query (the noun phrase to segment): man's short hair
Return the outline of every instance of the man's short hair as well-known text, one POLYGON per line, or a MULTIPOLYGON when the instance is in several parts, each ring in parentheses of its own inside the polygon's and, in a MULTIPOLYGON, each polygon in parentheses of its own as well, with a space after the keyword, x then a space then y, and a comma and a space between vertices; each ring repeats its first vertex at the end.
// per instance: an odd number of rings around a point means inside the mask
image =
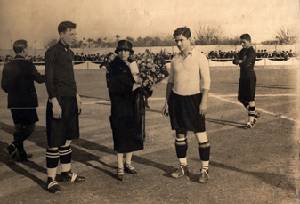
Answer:
POLYGON ((28 47, 28 44, 26 40, 22 39, 18 40, 13 43, 13 49, 16 54, 17 54, 21 53, 24 49, 28 47))
POLYGON ((58 31, 59 33, 67 31, 67 29, 74 29, 78 26, 76 24, 70 21, 62 21, 59 25, 58 27, 58 31))
POLYGON ((248 34, 242 34, 240 37, 241 41, 243 39, 248 41, 251 42, 251 36, 248 34))
POLYGON ((176 38, 174 37, 179 36, 181 35, 187 37, 185 38, 190 38, 191 36, 191 32, 190 28, 186 27, 178 27, 180 28, 176 28, 174 31, 173 37, 176 38))

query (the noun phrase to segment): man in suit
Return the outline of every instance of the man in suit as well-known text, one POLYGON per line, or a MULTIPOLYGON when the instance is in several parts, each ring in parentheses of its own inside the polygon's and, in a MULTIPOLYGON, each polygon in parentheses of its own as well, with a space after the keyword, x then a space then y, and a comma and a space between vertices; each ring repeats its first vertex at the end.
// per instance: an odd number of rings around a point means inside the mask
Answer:
POLYGON ((25 150, 23 144, 26 139, 31 135, 35 127, 35 123, 39 120, 36 112, 36 108, 38 104, 37 96, 34 81, 40 83, 44 83, 45 79, 44 75, 41 75, 36 69, 35 65, 30 61, 26 60, 27 54, 27 50, 28 44, 26 40, 18 40, 13 43, 13 49, 16 54, 15 58, 11 60, 4 65, 1 84, 2 88, 8 95, 8 102, 7 106, 11 111, 12 118, 15 126, 15 130, 13 134, 14 138, 13 142, 6 148, 11 157, 21 162, 27 161, 30 156, 25 150))

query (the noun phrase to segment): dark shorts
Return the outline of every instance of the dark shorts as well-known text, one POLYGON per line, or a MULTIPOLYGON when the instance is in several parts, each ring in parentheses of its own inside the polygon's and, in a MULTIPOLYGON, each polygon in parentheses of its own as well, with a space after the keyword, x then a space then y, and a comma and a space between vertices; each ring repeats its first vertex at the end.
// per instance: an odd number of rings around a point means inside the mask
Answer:
POLYGON ((16 124, 27 125, 31 125, 35 123, 39 120, 36 111, 36 109, 11 109, 12 118, 15 125, 16 124))
POLYGON ((184 134, 188 131, 192 131, 195 133, 201 132, 205 132, 206 131, 205 122, 205 116, 199 114, 199 106, 201 102, 202 98, 202 93, 200 93, 192 95, 185 96, 179 95, 173 92, 172 92, 169 99, 168 104, 169 108, 169 112, 172 130, 176 130, 177 135, 178 134, 184 134))
POLYGON ((47 104, 46 113, 46 123, 47 135, 48 147, 51 147, 50 148, 63 146, 65 144, 66 140, 70 140, 79 138, 79 127, 78 114, 77 101, 75 95, 74 97, 70 97, 64 96, 66 97, 59 97, 58 100, 62 110, 62 118, 58 119, 53 118, 52 105, 48 100, 47 104))
POLYGON ((241 78, 239 80, 239 85, 238 100, 242 103, 248 103, 251 101, 255 101, 255 97, 256 83, 256 78, 254 75, 253 77, 249 77, 241 78))

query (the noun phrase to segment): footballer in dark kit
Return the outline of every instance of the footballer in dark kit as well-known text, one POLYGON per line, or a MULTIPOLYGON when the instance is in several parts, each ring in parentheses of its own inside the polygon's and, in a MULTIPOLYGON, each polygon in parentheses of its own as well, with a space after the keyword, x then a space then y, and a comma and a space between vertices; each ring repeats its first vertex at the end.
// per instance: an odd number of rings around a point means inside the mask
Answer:
POLYGON ((255 70, 254 70, 256 54, 255 50, 251 44, 251 36, 248 34, 244 34, 240 36, 242 48, 238 54, 235 57, 233 61, 234 64, 239 65, 240 69, 239 88, 238 95, 238 99, 248 111, 248 121, 246 125, 247 128, 251 128, 255 126, 256 121, 260 114, 255 110, 255 100, 256 78, 255 70))

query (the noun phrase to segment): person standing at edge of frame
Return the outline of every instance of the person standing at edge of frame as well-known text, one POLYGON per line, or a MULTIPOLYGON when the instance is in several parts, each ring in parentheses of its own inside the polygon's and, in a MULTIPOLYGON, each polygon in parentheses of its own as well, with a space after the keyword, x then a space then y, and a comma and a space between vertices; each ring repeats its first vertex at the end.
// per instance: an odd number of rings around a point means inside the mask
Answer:
POLYGON ((70 49, 70 45, 76 40, 76 24, 70 21, 63 21, 58 25, 59 39, 58 43, 48 49, 45 54, 45 65, 46 87, 49 96, 46 111, 46 123, 48 147, 46 153, 46 157, 47 173, 48 177, 47 182, 47 190, 52 193, 62 190, 56 180, 63 182, 81 182, 85 181, 85 178, 76 174, 71 171, 71 155, 72 151, 70 145, 72 140, 79 138, 79 125, 78 116, 81 111, 81 102, 79 94, 77 92, 77 86, 75 81, 73 63, 74 54, 70 49), (59 161, 61 165, 61 174, 56 178, 57 169, 59 161))
POLYGON ((31 61, 27 60, 26 61, 28 44, 26 40, 21 39, 14 42, 13 45, 13 49, 16 54, 15 58, 11 60, 11 61, 4 65, 1 84, 2 88, 8 95, 8 107, 11 111, 12 118, 15 126, 15 130, 13 134, 14 138, 13 142, 6 148, 10 156, 20 162, 27 161, 32 155, 27 153, 24 148, 23 142, 31 135, 35 127, 35 123, 39 120, 36 112, 36 108, 38 105, 36 90, 34 83, 34 81, 41 83, 45 83, 45 76, 40 74, 36 69, 35 65, 31 61))
POLYGON ((198 181, 205 184, 208 180, 208 171, 210 151, 210 145, 207 134, 205 124, 205 115, 207 111, 207 106, 208 92, 210 88, 210 75, 208 61, 205 55, 195 48, 191 47, 191 32, 190 28, 184 27, 180 27, 175 30, 173 35, 177 46, 181 52, 175 55, 171 62, 171 67, 166 90, 166 102, 162 110, 165 116, 170 115, 170 120, 172 128, 176 132, 175 145, 176 154, 180 164, 179 168, 170 175, 174 178, 180 178, 184 176, 189 179, 189 172, 186 155, 188 147, 187 138, 187 131, 193 131, 198 140, 198 147, 201 164, 200 175, 198 181))
POLYGON ((260 115, 255 109, 255 98, 256 80, 256 76, 254 68, 256 55, 255 51, 251 43, 251 36, 248 34, 244 34, 240 36, 242 48, 238 54, 235 57, 232 64, 239 65, 240 69, 239 88, 238 95, 238 99, 248 111, 248 121, 245 128, 250 128, 254 127, 257 119, 260 115))
POLYGON ((139 72, 137 64, 135 61, 130 60, 130 56, 134 53, 132 43, 126 40, 120 40, 115 51, 117 55, 113 61, 109 63, 110 70, 108 75, 109 81, 108 85, 111 104, 111 112, 110 121, 112 132, 114 145, 114 149, 117 153, 117 162, 118 166, 117 171, 117 179, 123 182, 124 172, 131 174, 136 174, 137 172, 131 162, 134 151, 141 150, 143 149, 144 131, 145 121, 140 116, 144 113, 145 109, 143 101, 141 97, 141 80, 138 74, 139 72), (125 163, 124 160, 124 154, 125 156, 125 163))

